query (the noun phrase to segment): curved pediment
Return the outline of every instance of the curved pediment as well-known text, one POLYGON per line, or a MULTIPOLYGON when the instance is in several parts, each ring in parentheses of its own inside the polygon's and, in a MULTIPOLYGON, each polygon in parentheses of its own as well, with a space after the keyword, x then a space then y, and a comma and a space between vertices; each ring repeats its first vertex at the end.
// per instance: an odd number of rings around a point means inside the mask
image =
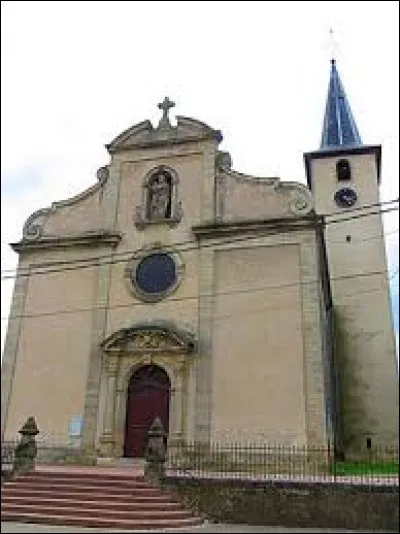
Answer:
MULTIPOLYGON (((115 237, 117 233, 104 229, 102 225, 100 208, 104 189, 109 177, 109 168, 107 164, 97 170, 97 183, 70 198, 52 203, 49 207, 39 209, 30 215, 25 221, 22 232, 22 240, 18 243, 12 244, 14 250, 33 249, 37 244, 40 249, 43 245, 56 246, 70 246, 87 243, 98 243, 107 241, 111 234, 115 237)), ((121 240, 119 236, 114 244, 121 240)))
POLYGON ((106 352, 143 353, 143 352, 150 353, 170 352, 175 353, 189 353, 194 351, 196 344, 195 336, 189 331, 177 328, 174 324, 167 322, 151 323, 140 323, 128 328, 124 328, 117 331, 110 336, 101 343, 101 348, 106 352))
POLYGON ((217 160, 217 217, 220 221, 231 222, 236 220, 267 219, 291 219, 300 217, 309 216, 314 212, 314 204, 313 197, 307 186, 298 182, 282 181, 276 177, 260 177, 243 174, 231 169, 229 156, 225 156, 226 164, 222 165, 217 160))
POLYGON ((154 128, 152 124, 149 120, 143 121, 131 127, 119 135, 110 143, 106 147, 111 154, 121 151, 138 148, 148 148, 194 141, 206 140, 211 139, 219 142, 223 139, 221 132, 213 129, 204 123, 195 119, 181 116, 177 116, 177 122, 176 127, 169 123, 165 125, 154 128))

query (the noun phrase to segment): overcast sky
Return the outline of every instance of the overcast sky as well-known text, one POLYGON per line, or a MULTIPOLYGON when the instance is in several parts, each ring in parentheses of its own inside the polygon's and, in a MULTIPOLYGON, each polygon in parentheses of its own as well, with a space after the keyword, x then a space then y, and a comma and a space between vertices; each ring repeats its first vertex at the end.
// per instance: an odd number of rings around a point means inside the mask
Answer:
MULTIPOLYGON (((109 161, 104 145, 129 126, 146 119, 158 122, 157 104, 167 95, 176 102, 175 114, 196 118, 223 132, 224 138, 221 148, 230 151, 235 169, 242 172, 305 182, 302 153, 318 148, 327 91, 331 52, 329 29, 334 28, 337 65, 364 143, 383 145, 382 201, 399 197, 399 1, 359 2, 250 2, 108 2, 38 2, 1 1, 1 152, 2 206, 1 259, 2 271, 15 268, 17 257, 7 244, 20 239, 24 221, 35 210, 76 194, 94 183, 96 169, 109 161)), ((398 216, 396 212, 384 219, 390 274, 398 267, 398 216)), ((1 282, 1 342, 3 346, 13 280, 1 282)), ((395 324, 398 331, 398 276, 394 275, 391 282, 395 324)))

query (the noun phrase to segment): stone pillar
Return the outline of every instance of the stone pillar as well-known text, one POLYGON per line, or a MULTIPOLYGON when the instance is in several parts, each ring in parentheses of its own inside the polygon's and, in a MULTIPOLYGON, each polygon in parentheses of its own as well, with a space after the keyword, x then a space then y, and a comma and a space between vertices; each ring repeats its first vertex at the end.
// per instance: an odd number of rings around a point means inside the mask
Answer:
POLYGON ((202 221, 207 221, 215 219, 215 164, 216 146, 214 142, 208 143, 208 145, 204 153, 203 170, 203 184, 201 214, 202 221))
POLYGON ((171 397, 171 411, 170 440, 172 443, 179 442, 183 437, 183 377, 182 375, 183 369, 181 365, 175 372, 174 386, 171 397))
MULTIPOLYGON (((86 389, 82 438, 82 445, 87 454, 93 454, 94 450, 97 431, 102 353, 99 345, 105 339, 109 301, 109 293, 111 285, 111 279, 113 250, 113 246, 100 248, 103 257, 99 262, 97 269, 97 279, 92 302, 93 306, 92 319, 91 347, 89 357, 89 364, 86 382, 86 389)), ((110 231, 116 230, 119 198, 119 192, 121 180, 121 166, 119 162, 108 166, 108 179, 102 190, 102 201, 100 205, 102 227, 110 231)))
POLYGON ((83 426, 82 435, 82 444, 83 448, 87 454, 92 454, 94 451, 97 428, 99 405, 100 381, 102 371, 101 366, 103 355, 99 344, 104 340, 106 328, 108 300, 108 294, 110 285, 111 269, 110 260, 102 259, 99 264, 97 275, 97 284, 93 301, 91 344, 89 359, 89 364, 86 385, 83 426))
POLYGON ((114 427, 115 445, 114 452, 116 457, 122 457, 124 452, 125 425, 126 413, 126 406, 127 402, 126 389, 122 389, 119 385, 117 380, 117 385, 115 395, 115 412, 114 427))
POLYGON ((17 358, 19 338, 21 329, 22 322, 29 277, 23 275, 23 270, 27 268, 20 260, 19 263, 14 288, 7 331, 5 341, 1 369, 1 440, 10 439, 12 436, 5 436, 9 404, 11 399, 12 385, 17 358))
POLYGON ((301 245, 301 291, 303 338, 305 385, 306 438, 308 446, 326 446, 328 440, 326 424, 326 410, 323 341, 322 335, 323 327, 320 304, 322 297, 319 282, 319 274, 315 266, 318 265, 316 243, 303 241, 301 245))
POLYGON ((196 373, 195 421, 195 440, 203 442, 208 442, 210 438, 211 428, 211 405, 212 383, 212 332, 213 324, 212 320, 214 283, 214 252, 208 248, 201 248, 199 256, 200 260, 199 294, 199 342, 198 355, 195 361, 196 373))
POLYGON ((108 357, 107 366, 107 384, 105 404, 103 424, 103 431, 100 440, 101 447, 100 448, 102 456, 111 457, 114 455, 115 436, 115 408, 116 386, 116 381, 118 366, 118 360, 116 356, 108 357))

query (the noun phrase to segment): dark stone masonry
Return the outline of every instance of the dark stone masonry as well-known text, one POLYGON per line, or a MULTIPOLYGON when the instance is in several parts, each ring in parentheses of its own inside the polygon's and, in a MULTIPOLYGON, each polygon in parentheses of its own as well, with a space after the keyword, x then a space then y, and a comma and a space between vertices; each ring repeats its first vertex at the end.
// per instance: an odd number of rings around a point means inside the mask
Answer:
POLYGON ((163 485, 172 493, 198 514, 212 522, 243 523, 250 525, 272 525, 288 527, 331 528, 339 528, 359 530, 374 530, 399 532, 399 486, 371 486, 318 483, 258 482, 240 480, 196 479, 184 479, 177 477, 167 477, 163 485))

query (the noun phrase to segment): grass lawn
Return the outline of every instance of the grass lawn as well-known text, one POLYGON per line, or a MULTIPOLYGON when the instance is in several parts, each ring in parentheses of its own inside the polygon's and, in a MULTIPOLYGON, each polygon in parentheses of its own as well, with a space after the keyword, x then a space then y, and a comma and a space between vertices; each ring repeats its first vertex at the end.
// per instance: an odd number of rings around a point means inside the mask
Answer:
POLYGON ((338 475, 359 475, 380 474, 384 475, 391 474, 399 474, 399 466, 398 462, 378 462, 374 463, 366 462, 356 462, 346 461, 344 462, 336 462, 334 466, 331 466, 331 471, 338 475))

